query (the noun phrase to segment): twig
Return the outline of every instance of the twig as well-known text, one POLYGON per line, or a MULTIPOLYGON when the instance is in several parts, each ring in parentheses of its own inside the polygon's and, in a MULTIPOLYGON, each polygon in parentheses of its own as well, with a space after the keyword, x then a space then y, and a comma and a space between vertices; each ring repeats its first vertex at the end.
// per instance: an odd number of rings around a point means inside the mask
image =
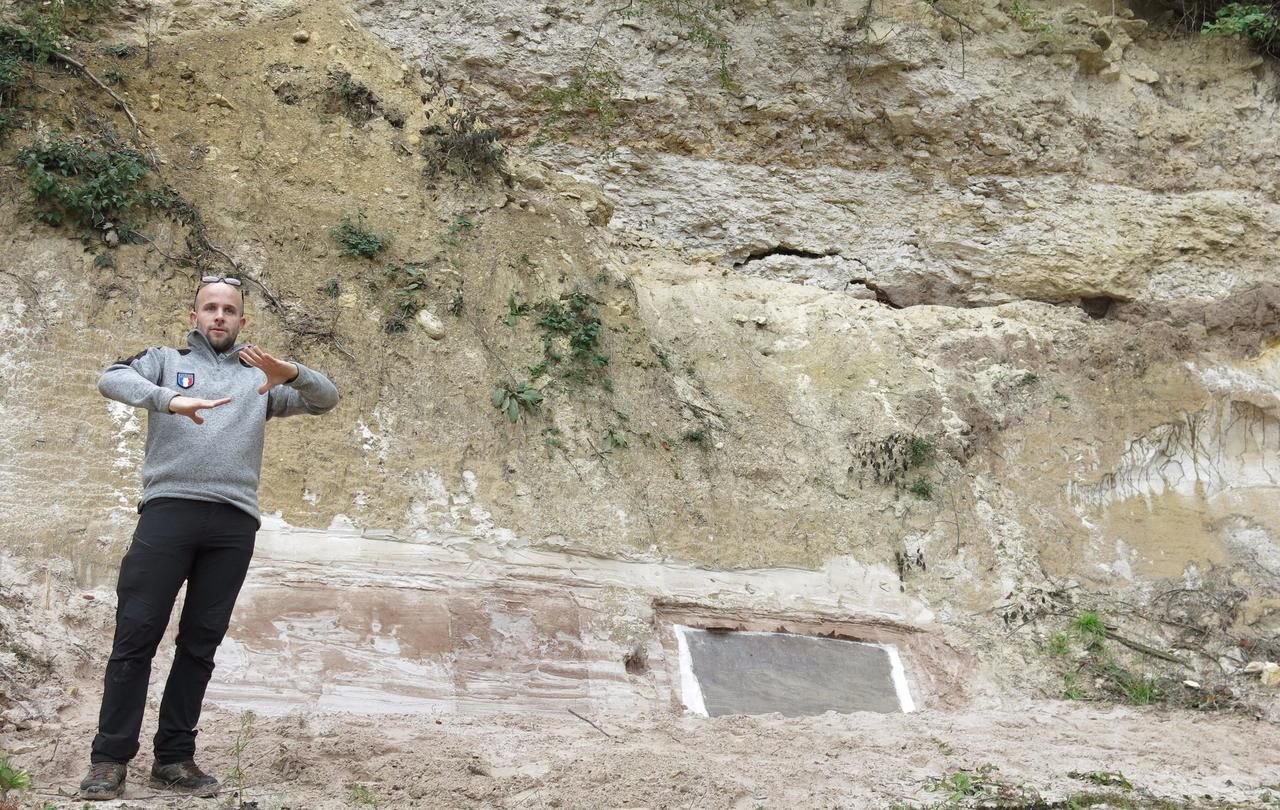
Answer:
POLYGON ((961 27, 960 38, 962 63, 961 70, 961 76, 964 77, 966 72, 966 54, 965 47, 966 45, 964 33, 966 29, 976 35, 977 31, 959 18, 937 5, 940 0, 931 0, 930 3, 931 8, 940 14, 956 22, 961 27))
POLYGON ((256 278, 247 274, 241 274, 248 280, 256 284, 266 297, 272 308, 282 314, 286 314, 284 308, 280 301, 266 286, 263 282, 256 278))
POLYGON ((612 736, 595 723, 589 719, 573 710, 572 707, 566 710, 574 716, 587 723, 608 738, 612 739, 612 736))
POLYGON ((964 29, 966 29, 972 33, 977 34, 977 31, 959 18, 937 5, 940 0, 931 0, 930 4, 933 9, 944 16, 951 19, 964 29))
MULTIPOLYGON (((201 235, 201 241, 206 249, 219 255, 225 260, 238 272, 242 271, 241 266, 231 256, 208 240, 207 236, 201 235)), ((267 296, 271 297, 269 292, 267 296)), ((263 288, 265 293, 267 291, 263 288)))
POLYGON ((684 399, 678 400, 683 404, 698 411, 714 416, 718 419, 724 420, 724 418, 722 414, 712 409, 701 406, 684 399))
POLYGON ((68 55, 57 51, 49 51, 49 58, 59 61, 76 70, 106 92, 114 99, 133 126, 135 136, 141 137, 142 133, 141 128, 124 99, 122 98, 103 82, 82 63, 68 55))
POLYGON ((1105 636, 1109 639, 1116 641, 1129 648, 1146 655, 1177 664, 1185 668, 1191 668, 1186 662, 1173 655, 1126 638, 1109 629, 1105 629, 1105 636))
POLYGON ((608 467, 606 454, 598 448, 590 438, 585 438, 586 443, 591 447, 594 456, 598 458, 602 465, 602 467, 609 476, 614 477, 608 467))
POLYGON ((138 231, 131 230, 128 234, 132 237, 138 237, 150 244, 152 248, 163 257, 168 260, 183 264, 188 266, 192 264, 191 260, 180 257, 170 255, 161 250, 157 242, 153 239, 138 231))

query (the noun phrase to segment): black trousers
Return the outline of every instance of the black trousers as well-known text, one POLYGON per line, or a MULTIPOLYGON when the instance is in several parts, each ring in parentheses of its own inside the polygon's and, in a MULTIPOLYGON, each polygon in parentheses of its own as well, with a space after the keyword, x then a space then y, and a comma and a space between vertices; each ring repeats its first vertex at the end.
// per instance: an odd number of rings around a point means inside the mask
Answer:
POLYGON ((137 754, 153 658, 166 629, 181 585, 187 583, 185 602, 179 622, 175 656, 163 694, 154 744, 155 760, 164 764, 189 760, 194 757, 197 726, 206 689, 214 667, 214 655, 225 634, 252 555, 258 523, 253 516, 229 504, 170 498, 157 498, 145 503, 130 547, 121 564, 114 641, 107 667, 98 732, 92 744, 91 761, 127 762, 137 754))

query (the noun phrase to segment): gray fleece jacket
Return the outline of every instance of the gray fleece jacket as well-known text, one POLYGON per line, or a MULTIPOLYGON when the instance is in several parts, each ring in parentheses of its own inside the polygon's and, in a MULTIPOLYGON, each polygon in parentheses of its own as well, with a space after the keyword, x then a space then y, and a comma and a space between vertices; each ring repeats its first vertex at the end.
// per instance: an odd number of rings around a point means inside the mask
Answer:
POLYGON ((256 391, 266 380, 265 373, 239 361, 240 344, 223 353, 216 352, 203 334, 194 329, 188 334, 188 349, 152 348, 107 367, 97 385, 104 397, 148 410, 148 426, 144 458, 142 503, 161 496, 232 504, 260 519, 257 497, 264 443, 265 422, 272 417, 324 413, 334 408, 340 396, 332 382, 325 376, 298 363, 298 378, 261 395, 256 391), (228 404, 201 412, 205 424, 197 425, 188 417, 167 412, 170 401, 180 395, 203 399, 232 398, 228 404))

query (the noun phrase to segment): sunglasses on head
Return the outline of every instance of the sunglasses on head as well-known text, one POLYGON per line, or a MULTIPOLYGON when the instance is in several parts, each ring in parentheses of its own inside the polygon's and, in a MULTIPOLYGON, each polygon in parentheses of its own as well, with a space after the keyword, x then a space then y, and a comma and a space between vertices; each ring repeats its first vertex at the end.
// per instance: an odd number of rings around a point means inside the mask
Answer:
POLYGON ((225 283, 234 287, 240 287, 242 282, 236 278, 223 275, 208 275, 201 278, 201 284, 225 283))

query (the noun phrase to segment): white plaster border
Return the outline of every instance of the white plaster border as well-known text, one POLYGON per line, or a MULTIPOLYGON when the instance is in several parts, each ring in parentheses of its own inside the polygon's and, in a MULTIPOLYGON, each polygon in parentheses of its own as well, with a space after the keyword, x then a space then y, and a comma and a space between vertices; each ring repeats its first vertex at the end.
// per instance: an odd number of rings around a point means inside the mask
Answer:
POLYGON ((673 628, 677 639, 682 703, 689 712, 704 717, 708 716, 700 685, 693 670, 691 652, 686 635, 688 631, 700 628, 693 628, 683 625, 675 624, 673 628))

